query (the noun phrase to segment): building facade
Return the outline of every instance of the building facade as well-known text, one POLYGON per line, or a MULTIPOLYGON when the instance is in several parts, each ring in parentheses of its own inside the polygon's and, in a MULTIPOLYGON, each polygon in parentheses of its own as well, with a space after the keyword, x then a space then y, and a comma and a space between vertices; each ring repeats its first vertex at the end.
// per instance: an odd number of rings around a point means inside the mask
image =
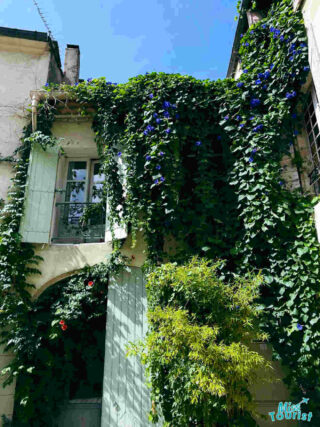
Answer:
MULTIPOLYGON (((46 151, 34 148, 31 155, 25 201, 25 210, 20 229, 23 242, 33 244, 37 255, 44 259, 38 267, 42 274, 30 277, 30 281, 35 287, 31 290, 32 298, 37 299, 49 288, 78 272, 86 266, 93 266, 103 261, 112 252, 111 233, 105 217, 105 211, 98 212, 93 222, 84 226, 78 221, 85 211, 100 200, 99 192, 104 178, 99 169, 99 159, 92 122, 95 111, 90 105, 86 106, 89 114, 81 116, 78 105, 61 92, 49 93, 41 89, 47 82, 75 84, 79 81, 80 54, 78 46, 68 45, 64 69, 62 73, 58 47, 46 34, 0 28, 0 67, 3 75, 7 75, 6 84, 1 86, 0 127, 1 131, 0 150, 1 157, 0 168, 0 197, 6 200, 10 178, 12 157, 20 142, 23 128, 30 118, 26 110, 32 102, 33 131, 37 129, 36 117, 38 103, 49 97, 56 103, 56 112, 52 130, 53 137, 61 138, 60 146, 64 154, 56 148, 51 148, 46 151)), ((110 294, 107 308, 108 326, 106 330, 105 365, 102 383, 102 396, 71 399, 67 402, 57 424, 68 427, 83 425, 89 421, 98 426, 145 426, 149 423, 145 415, 150 407, 150 398, 144 383, 144 375, 140 364, 125 359, 125 346, 127 342, 143 337, 146 331, 146 299, 141 267, 146 259, 144 241, 139 235, 135 248, 131 249, 131 237, 124 228, 119 227, 115 230, 116 238, 124 241, 121 250, 131 261, 130 265, 131 273, 122 275, 110 294)), ((294 149, 299 151, 304 161, 303 168, 299 169, 291 163, 290 156, 282 160, 283 176, 289 187, 318 194, 320 190, 320 135, 319 131, 320 113, 318 100, 320 96, 320 5, 318 0, 295 1, 293 6, 302 10, 308 35, 310 71, 307 83, 301 89, 308 94, 308 103, 300 108, 306 124, 300 131, 294 149)), ((241 74, 241 64, 238 58, 240 34, 246 32, 250 25, 263 17, 273 1, 263 0, 257 2, 257 9, 248 13, 240 19, 236 33, 227 77, 238 78, 241 74)), ((276 407, 279 401, 286 401, 289 397, 288 391, 282 382, 263 387, 258 386, 254 392, 260 412, 266 415, 276 407)), ((0 413, 10 418, 13 413, 15 384, 0 391, 0 413)), ((256 343, 255 349, 271 359, 271 349, 264 343, 256 343)), ((0 368, 4 367, 13 355, 0 352, 0 368)), ((258 425, 265 426, 272 425, 271 421, 261 421, 258 425)), ((281 365, 275 364, 278 375, 282 376, 281 365)), ((244 0, 242 6, 245 11, 249 2, 244 0)), ((320 208, 316 208, 316 219, 320 208)))

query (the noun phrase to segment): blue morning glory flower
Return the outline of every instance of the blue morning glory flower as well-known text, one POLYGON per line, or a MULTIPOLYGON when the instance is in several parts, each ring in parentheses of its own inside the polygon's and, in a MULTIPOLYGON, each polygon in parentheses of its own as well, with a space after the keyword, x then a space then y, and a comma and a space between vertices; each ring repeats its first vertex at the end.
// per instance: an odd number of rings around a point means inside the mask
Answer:
POLYGON ((158 116, 157 112, 156 114, 155 112, 153 115, 154 118, 157 118, 158 116))
POLYGON ((289 57, 289 60, 292 62, 294 60, 294 56, 290 56, 292 57, 289 57))
POLYGON ((172 129, 168 128, 164 131, 169 134, 171 131, 171 130, 172 129))
POLYGON ((243 73, 246 73, 244 74, 248 73, 248 71, 246 68, 244 71, 243 69, 243 73))
POLYGON ((255 118, 256 117, 252 116, 248 119, 250 120, 254 120, 255 118))
POLYGON ((178 113, 174 116, 178 119, 180 118, 180 115, 178 113))
POLYGON ((149 73, 150 72, 146 72, 145 75, 148 75, 149 73))
POLYGON ((236 118, 236 120, 241 121, 242 119, 243 118, 239 115, 237 115, 236 118))
POLYGON ((92 80, 92 78, 88 78, 87 81, 87 82, 91 82, 92 80))
POLYGON ((242 123, 238 126, 241 128, 242 128, 246 125, 243 123, 242 123))
POLYGON ((219 141, 222 139, 221 135, 218 135, 217 138, 218 142, 219 141))
POLYGON ((292 113, 291 117, 294 119, 296 119, 297 118, 297 114, 296 113, 292 113))
POLYGON ((258 73, 258 75, 257 75, 259 79, 264 78, 264 73, 260 73, 262 72, 258 73))
POLYGON ((252 98, 250 101, 250 105, 253 107, 255 107, 259 105, 260 105, 261 101, 260 100, 256 98, 252 98))
POLYGON ((257 132, 263 129, 263 124, 261 124, 257 125, 257 126, 253 128, 253 132, 257 132))
POLYGON ((255 82, 256 85, 259 85, 263 82, 259 79, 257 79, 255 82))
POLYGON ((262 27, 264 30, 266 28, 266 24, 263 24, 262 27))
POLYGON ((239 82, 235 85, 239 88, 240 88, 245 84, 243 82, 239 82))
POLYGON ((268 79, 269 78, 271 74, 269 70, 266 70, 263 74, 264 79, 268 79))
POLYGON ((253 155, 254 154, 256 153, 258 149, 256 148, 255 147, 252 151, 253 155))
POLYGON ((148 132, 152 132, 154 129, 154 127, 150 125, 148 125, 146 129, 148 132))
POLYGON ((294 136, 297 136, 299 133, 297 130, 294 130, 294 136))
POLYGON ((159 166, 158 164, 156 167, 157 170, 160 170, 161 168, 160 164, 159 166))
POLYGON ((161 182, 162 182, 166 179, 164 177, 160 177, 161 182))
POLYGON ((165 109, 170 107, 171 106, 170 102, 166 101, 164 101, 163 104, 163 106, 165 109))
POLYGON ((74 86, 78 86, 79 84, 77 81, 74 85, 74 86))
POLYGON ((283 35, 280 37, 280 41, 284 41, 284 37, 283 35))
POLYGON ((164 152, 160 151, 159 154, 161 156, 165 155, 164 154, 164 152))
POLYGON ((154 97, 153 93, 150 93, 149 96, 150 100, 151 99, 154 97))
POLYGON ((157 118, 156 121, 157 124, 161 123, 161 119, 159 118, 157 118))
POLYGON ((252 163, 254 160, 254 158, 252 157, 249 158, 249 163, 252 163))
POLYGON ((303 47, 307 47, 307 44, 306 43, 302 43, 301 42, 300 47, 305 48, 303 47))
POLYGON ((282 186, 284 185, 284 182, 283 181, 279 181, 279 185, 282 186))
POLYGON ((265 90, 269 87, 265 84, 265 85, 262 86, 262 89, 265 90))
POLYGON ((269 67, 271 71, 274 67, 274 64, 273 63, 269 66, 269 67))
POLYGON ((158 184, 159 182, 158 178, 157 180, 156 178, 154 181, 155 184, 158 184))
POLYGON ((43 86, 48 87, 49 85, 49 83, 47 83, 43 86))
POLYGON ((247 43, 246 41, 245 46, 248 47, 249 45, 248 41, 247 43))
POLYGON ((297 325, 297 329, 300 331, 303 330, 303 325, 302 325, 298 323, 297 325))
POLYGON ((170 116, 169 112, 168 111, 164 111, 163 115, 164 113, 164 117, 169 118, 170 116))
POLYGON ((228 114, 227 116, 224 117, 224 120, 228 120, 229 118, 228 114))
POLYGON ((239 309, 241 307, 238 305, 237 304, 236 309, 239 309))
POLYGON ((175 109, 177 108, 176 104, 172 104, 171 106, 174 110, 175 109))
POLYGON ((146 130, 142 133, 144 133, 144 135, 148 135, 148 131, 146 130))
POLYGON ((254 30, 252 30, 251 29, 250 34, 254 34, 254 30))
POLYGON ((119 151, 117 154, 119 157, 123 154, 119 151))
POLYGON ((150 161, 151 160, 151 156, 149 155, 147 155, 146 158, 147 161, 150 161))
POLYGON ((195 144, 196 146, 200 146, 201 145, 201 141, 197 141, 195 144))
POLYGON ((242 32, 240 35, 240 38, 243 38, 244 34, 242 32))
POLYGON ((303 69, 303 71, 309 71, 310 69, 310 67, 309 66, 305 66, 303 69))

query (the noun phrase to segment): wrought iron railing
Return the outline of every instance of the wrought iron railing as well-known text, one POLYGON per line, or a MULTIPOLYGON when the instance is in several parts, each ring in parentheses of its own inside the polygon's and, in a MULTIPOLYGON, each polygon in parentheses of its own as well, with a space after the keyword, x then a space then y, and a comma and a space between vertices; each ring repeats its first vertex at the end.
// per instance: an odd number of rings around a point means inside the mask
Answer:
POLYGON ((81 243, 104 242, 105 230, 106 211, 105 204, 97 203, 56 203, 56 222, 54 234, 52 238, 52 242, 57 243, 81 243))

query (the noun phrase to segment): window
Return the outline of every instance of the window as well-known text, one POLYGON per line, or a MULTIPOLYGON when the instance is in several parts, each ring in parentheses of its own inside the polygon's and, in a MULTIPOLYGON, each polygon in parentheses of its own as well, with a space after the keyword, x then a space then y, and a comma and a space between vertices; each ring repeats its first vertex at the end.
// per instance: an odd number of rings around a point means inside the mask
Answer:
POLYGON ((101 171, 101 165, 98 160, 74 160, 69 160, 66 170, 65 187, 63 190, 64 196, 64 201, 56 203, 56 224, 52 241, 58 243, 73 243, 104 242, 105 230, 106 204, 103 198, 103 189, 104 175, 101 171))
POLYGON ((305 125, 308 136, 310 151, 311 156, 313 165, 313 169, 309 175, 310 181, 310 185, 314 185, 314 190, 316 194, 320 194, 320 143, 319 120, 319 115, 320 117, 318 101, 315 91, 313 87, 308 98, 304 119, 305 119, 305 125))

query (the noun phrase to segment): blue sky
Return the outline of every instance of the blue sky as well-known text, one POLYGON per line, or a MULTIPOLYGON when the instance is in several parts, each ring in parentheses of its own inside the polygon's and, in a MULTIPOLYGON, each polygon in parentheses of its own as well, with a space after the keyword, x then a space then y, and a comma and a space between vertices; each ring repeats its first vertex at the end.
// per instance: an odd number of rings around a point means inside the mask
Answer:
MULTIPOLYGON (((160 72, 188 74, 200 79, 211 79, 224 78, 226 74, 236 27, 235 18, 237 0, 90 0, 85 2, 80 0, 37 0, 48 22, 52 32, 59 44, 62 60, 66 44, 79 44, 81 53, 81 78, 105 76, 110 81, 121 83, 138 74, 154 71, 160 72)), ((32 0, 0 0, 0 26, 40 31, 46 31, 32 0)))

